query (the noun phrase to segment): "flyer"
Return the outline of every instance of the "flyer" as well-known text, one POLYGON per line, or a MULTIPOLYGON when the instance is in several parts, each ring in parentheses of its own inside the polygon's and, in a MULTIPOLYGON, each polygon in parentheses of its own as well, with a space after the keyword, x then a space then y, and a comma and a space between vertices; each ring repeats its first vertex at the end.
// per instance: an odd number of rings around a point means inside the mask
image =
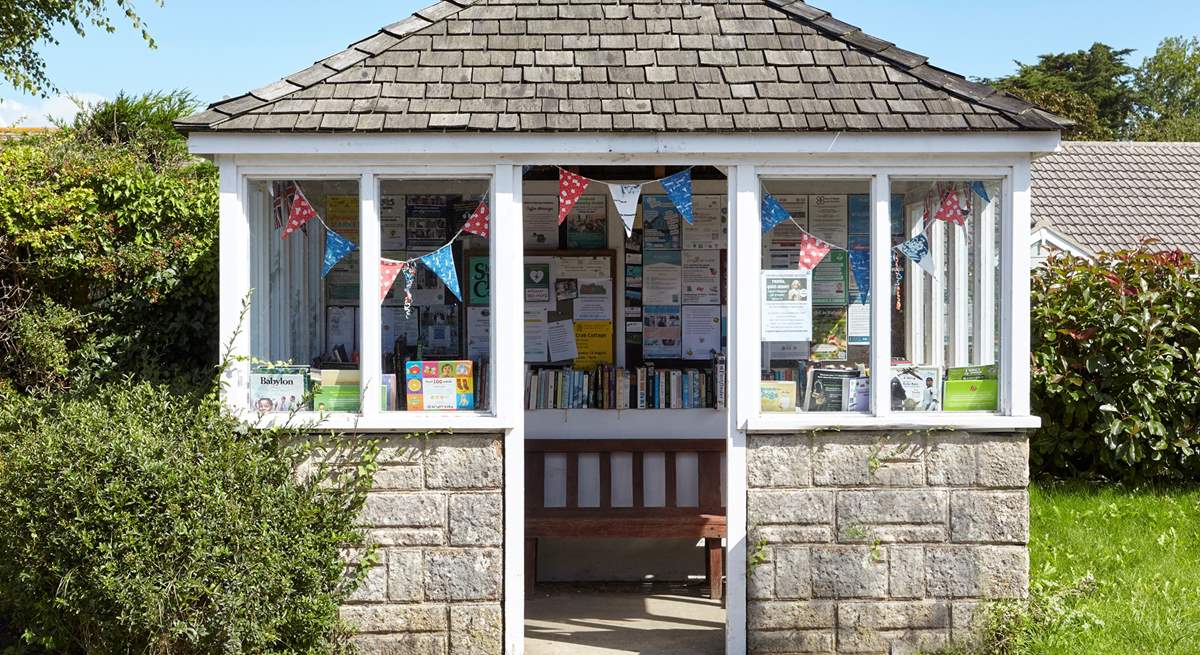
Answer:
POLYGON ((627 265, 625 268, 625 287, 641 289, 643 285, 643 269, 641 265, 627 265))
POLYGON ((720 252, 715 250, 684 250, 682 254, 682 303, 690 304, 720 305, 720 252))
POLYGON ((574 302, 574 319, 582 321, 613 321, 613 306, 612 283, 609 278, 578 279, 578 292, 574 302))
POLYGON ((348 240, 355 243, 360 243, 359 208, 359 201, 357 196, 351 195, 331 195, 326 197, 326 210, 323 218, 330 228, 348 240))
POLYGON ((809 197, 809 224, 808 231, 816 237, 839 247, 845 247, 847 242, 847 199, 845 195, 814 195, 809 197))
POLYGON ((814 305, 835 305, 846 306, 849 301, 849 279, 848 252, 840 250, 831 250, 826 256, 812 271, 812 297, 814 305))
POLYGON ((573 300, 578 297, 579 280, 575 279, 568 279, 560 277, 555 279, 555 297, 556 301, 573 300))
POLYGON ((652 251, 645 252, 643 268, 643 283, 644 305, 677 305, 681 304, 682 288, 682 257, 680 251, 652 251))
POLYGON ((609 321, 578 321, 574 322, 575 341, 577 352, 573 366, 578 370, 590 370, 601 364, 610 364, 614 362, 613 351, 613 323, 609 321))
POLYGON ((404 250, 406 246, 406 221, 404 215, 404 195, 381 195, 380 200, 381 250, 404 250))
POLYGON ((440 194, 405 195, 406 239, 406 246, 411 249, 428 249, 437 248, 445 244, 449 235, 448 231, 450 211, 450 205, 454 197, 440 194))
POLYGON ((775 197, 789 213, 794 221, 785 221, 772 228, 764 237, 764 247, 770 249, 799 250, 802 236, 809 225, 809 195, 781 195, 775 197))
POLYGON ((812 318, 812 328, 813 334, 811 348, 810 359, 814 361, 846 361, 848 352, 847 321, 847 311, 845 306, 827 307, 814 307, 812 318))
POLYGON ((419 310, 415 307, 410 317, 406 318, 403 308, 399 306, 382 306, 381 311, 381 338, 382 352, 386 355, 395 352, 396 341, 402 338, 408 346, 414 345, 418 342, 419 334, 419 310))
POLYGON ((524 244, 527 249, 536 249, 553 250, 559 248, 559 227, 557 223, 558 209, 558 197, 553 195, 532 195, 523 197, 523 218, 524 244))
POLYGON ((549 351, 549 361, 554 362, 561 362, 574 359, 577 355, 574 326, 572 320, 550 322, 547 327, 547 343, 549 351))
POLYGON ((811 299, 811 271, 799 270, 761 271, 760 289, 761 297, 761 342, 792 342, 812 340, 813 328, 813 309, 811 299))
POLYGON ((679 250, 681 246, 681 227, 682 219, 673 202, 665 195, 642 195, 643 215, 643 233, 644 247, 645 251, 662 250, 679 250))
POLYGON ((650 359, 679 359, 681 355, 681 322, 680 307, 676 305, 652 305, 644 307, 643 326, 643 357, 650 359))
POLYGON ((467 358, 476 361, 488 360, 490 353, 491 307, 467 307, 467 358))
POLYGON ((525 302, 530 304, 545 305, 552 302, 551 274, 550 269, 552 264, 546 263, 528 263, 524 265, 525 276, 524 281, 524 296, 525 302))
POLYGON ((682 246, 686 250, 719 250, 724 248, 727 241, 726 215, 727 211, 725 196, 713 195, 695 195, 693 199, 693 224, 683 224, 682 246))
POLYGON ((459 356, 460 352, 459 331, 461 322, 460 312, 461 306, 457 304, 425 306, 419 314, 420 319, 419 323, 424 352, 438 357, 459 356))
POLYGON ((609 278, 612 274, 612 261, 610 257, 596 256, 586 256, 584 257, 556 257, 553 261, 556 268, 553 272, 556 277, 581 279, 582 278, 609 278))
POLYGON ((353 252, 337 263, 324 280, 327 300, 331 303, 351 305, 359 304, 359 289, 360 275, 358 254, 353 252))
POLYGON ((682 354, 684 359, 699 360, 708 360, 721 349, 721 314, 719 305, 685 305, 682 309, 682 354))
POLYGON ((472 255, 467 258, 467 273, 466 278, 467 300, 469 305, 487 305, 490 301, 490 266, 489 257, 485 255, 472 255))
POLYGON ((607 223, 608 195, 582 195, 577 201, 566 220, 567 226, 567 248, 598 249, 606 248, 608 244, 607 223))
POLYGON ((548 361, 547 332, 548 327, 547 314, 544 309, 531 309, 527 308, 524 313, 524 361, 528 363, 544 363, 548 361))
POLYGON ((339 347, 343 348, 347 354, 352 354, 357 350, 356 346, 357 324, 357 308, 345 306, 328 306, 326 312, 326 352, 332 352, 339 347))
POLYGON ((853 303, 848 306, 847 317, 847 332, 849 345, 869 345, 871 332, 870 315, 870 304, 853 303))
POLYGON ((870 194, 852 194, 847 197, 848 225, 848 233, 854 235, 870 235, 871 207, 870 194))

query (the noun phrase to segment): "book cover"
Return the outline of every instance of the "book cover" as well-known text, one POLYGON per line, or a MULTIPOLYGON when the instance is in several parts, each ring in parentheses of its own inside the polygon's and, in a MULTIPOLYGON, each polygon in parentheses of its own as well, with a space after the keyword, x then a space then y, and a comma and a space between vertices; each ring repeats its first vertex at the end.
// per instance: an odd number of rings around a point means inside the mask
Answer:
POLYGON ((761 410, 765 412, 794 412, 796 408, 796 383, 792 381, 760 381, 760 388, 761 410))
POLYGON ((893 366, 890 394, 893 411, 937 411, 941 405, 941 369, 937 367, 893 366))
POLYGON ((998 407, 998 371, 995 365, 986 366, 948 368, 943 391, 943 407, 945 411, 996 411, 998 407))
POLYGON ((250 373, 250 397, 255 409, 260 415, 272 412, 302 411, 311 408, 307 396, 307 389, 308 367, 257 367, 250 373))
POLYGON ((474 409, 474 385, 472 371, 473 363, 469 360, 435 360, 431 361, 406 361, 405 369, 407 408, 411 411, 449 411, 474 409))

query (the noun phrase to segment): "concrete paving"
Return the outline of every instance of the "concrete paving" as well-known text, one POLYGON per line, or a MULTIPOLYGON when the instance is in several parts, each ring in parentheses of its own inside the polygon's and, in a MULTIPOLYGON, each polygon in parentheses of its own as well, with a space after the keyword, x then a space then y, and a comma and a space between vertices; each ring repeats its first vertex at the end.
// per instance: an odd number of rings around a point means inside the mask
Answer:
POLYGON ((539 585, 537 594, 526 602, 525 647, 527 655, 610 655, 632 653, 655 655, 719 655, 724 652, 724 632, 725 612, 720 602, 708 599, 700 587, 677 585, 629 585, 607 586, 539 585))

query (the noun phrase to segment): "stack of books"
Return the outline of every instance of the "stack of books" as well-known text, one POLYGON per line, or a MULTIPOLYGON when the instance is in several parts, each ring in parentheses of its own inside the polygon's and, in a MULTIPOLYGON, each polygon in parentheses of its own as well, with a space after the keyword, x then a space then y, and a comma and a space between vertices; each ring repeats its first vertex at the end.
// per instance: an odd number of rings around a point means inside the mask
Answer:
POLYGON ((525 391, 527 409, 677 409, 708 408, 723 409, 725 405, 724 362, 720 357, 711 369, 659 369, 652 366, 627 369, 605 365, 589 371, 560 368, 527 369, 525 391))

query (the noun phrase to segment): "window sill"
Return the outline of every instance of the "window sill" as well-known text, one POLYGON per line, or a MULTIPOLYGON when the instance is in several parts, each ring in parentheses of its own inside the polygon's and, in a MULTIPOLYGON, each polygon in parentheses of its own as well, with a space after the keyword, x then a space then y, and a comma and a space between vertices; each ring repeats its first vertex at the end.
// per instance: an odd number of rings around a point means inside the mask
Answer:
POLYGON ((632 439, 674 439, 725 438, 727 431, 727 411, 708 408, 690 409, 547 409, 526 411, 526 437, 540 439, 613 438, 632 439))
POLYGON ((320 431, 344 431, 381 433, 392 432, 444 431, 451 432, 502 432, 511 428, 511 423, 487 412, 402 412, 384 412, 368 416, 356 413, 340 412, 321 413, 317 412, 300 412, 295 414, 277 413, 248 417, 247 421, 258 429, 281 428, 320 431))
POLYGON ((810 413, 764 415, 748 419, 745 426, 747 432, 793 432, 803 430, 824 430, 857 429, 878 430, 915 429, 999 431, 1011 431, 1035 429, 1041 426, 1041 418, 1037 416, 1020 417, 999 415, 986 412, 942 412, 938 413, 894 413, 880 417, 864 414, 810 413))

